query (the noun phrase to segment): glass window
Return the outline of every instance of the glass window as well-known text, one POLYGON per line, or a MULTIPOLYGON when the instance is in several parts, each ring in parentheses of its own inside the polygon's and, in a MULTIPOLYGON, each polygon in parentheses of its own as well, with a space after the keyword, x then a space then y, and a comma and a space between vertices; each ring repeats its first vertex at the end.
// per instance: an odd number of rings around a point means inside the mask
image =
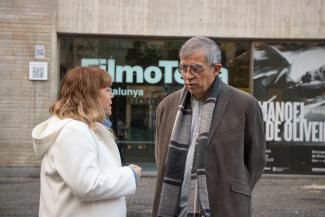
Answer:
MULTIPOLYGON (((113 110, 110 119, 113 124, 113 129, 118 138, 117 142, 124 160, 130 162, 154 162, 154 141, 156 110, 158 103, 166 96, 170 93, 182 87, 183 81, 177 70, 178 62, 178 51, 186 39, 112 38, 98 38, 60 37, 60 77, 62 78, 68 69, 81 65, 98 65, 109 72, 113 78, 114 83, 112 88, 115 95, 113 102, 113 110)), ((250 49, 251 43, 246 41, 217 41, 221 48, 223 57, 222 60, 223 67, 222 72, 222 79, 231 85, 249 92, 250 54, 250 49)))

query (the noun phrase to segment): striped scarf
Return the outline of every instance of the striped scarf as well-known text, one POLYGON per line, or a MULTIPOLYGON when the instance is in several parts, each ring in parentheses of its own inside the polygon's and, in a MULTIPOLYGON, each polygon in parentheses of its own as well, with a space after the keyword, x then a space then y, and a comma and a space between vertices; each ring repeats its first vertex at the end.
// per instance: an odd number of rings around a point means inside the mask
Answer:
MULTIPOLYGON (((190 100, 190 94, 185 88, 182 93, 181 98, 173 128, 169 145, 165 166, 165 173, 160 200, 158 216, 161 217, 171 217, 178 216, 179 210, 179 202, 184 175, 185 165, 188 152, 190 146, 191 132, 192 112, 190 100)), ((209 201, 207 188, 206 173, 208 142, 208 138, 214 109, 217 102, 217 98, 220 91, 221 83, 220 79, 217 76, 207 96, 203 103, 201 120, 199 124, 199 135, 196 141, 191 173, 191 181, 187 204, 187 216, 204 216, 209 217, 210 215, 209 201), (198 210, 196 204, 198 204, 198 210)))

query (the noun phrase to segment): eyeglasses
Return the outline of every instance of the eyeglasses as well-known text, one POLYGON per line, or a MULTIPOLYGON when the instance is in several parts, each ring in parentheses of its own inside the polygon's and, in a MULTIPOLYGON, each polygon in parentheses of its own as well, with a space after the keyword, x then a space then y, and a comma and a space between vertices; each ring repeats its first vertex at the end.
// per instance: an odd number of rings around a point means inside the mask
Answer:
POLYGON ((178 71, 182 73, 182 74, 186 74, 189 69, 190 69, 190 70, 193 75, 198 74, 203 70, 211 66, 209 65, 204 67, 204 66, 197 64, 189 64, 191 65, 184 64, 180 64, 178 68, 178 71))

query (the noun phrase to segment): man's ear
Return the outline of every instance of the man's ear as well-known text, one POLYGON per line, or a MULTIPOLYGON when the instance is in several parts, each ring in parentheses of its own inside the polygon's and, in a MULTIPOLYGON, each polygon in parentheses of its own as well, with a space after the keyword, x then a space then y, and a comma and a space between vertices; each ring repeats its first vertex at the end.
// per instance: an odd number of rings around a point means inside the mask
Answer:
POLYGON ((216 76, 219 75, 220 71, 222 67, 222 65, 220 64, 215 64, 214 67, 214 72, 216 76))

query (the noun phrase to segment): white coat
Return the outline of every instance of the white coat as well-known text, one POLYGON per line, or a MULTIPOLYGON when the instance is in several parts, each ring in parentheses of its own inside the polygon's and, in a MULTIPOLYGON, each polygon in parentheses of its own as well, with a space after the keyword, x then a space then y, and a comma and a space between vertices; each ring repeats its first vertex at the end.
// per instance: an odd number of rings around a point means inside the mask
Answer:
POLYGON ((34 128, 32 133, 35 156, 41 159, 41 175, 40 173, 41 186, 39 212, 40 217, 114 217, 126 217, 126 211, 125 196, 135 193, 136 187, 136 181, 132 169, 128 167, 122 167, 118 149, 112 135, 103 125, 96 123, 96 129, 92 130, 83 122, 71 119, 60 119, 54 116, 46 121, 38 125, 34 128))

